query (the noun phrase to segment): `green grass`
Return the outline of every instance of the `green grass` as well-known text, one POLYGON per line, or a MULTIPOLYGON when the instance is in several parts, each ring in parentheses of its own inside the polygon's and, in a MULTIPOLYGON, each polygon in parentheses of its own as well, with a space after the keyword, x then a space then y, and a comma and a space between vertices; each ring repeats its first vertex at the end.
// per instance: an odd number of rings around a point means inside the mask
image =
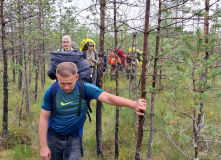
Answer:
MULTIPOLYGON (((181 87, 176 88, 176 92, 172 87, 165 91, 156 91, 154 125, 154 134, 152 146, 152 159, 157 160, 175 160, 180 159, 185 160, 189 158, 179 151, 181 150, 187 155, 194 158, 192 119, 167 106, 170 106, 183 111, 192 116, 194 103, 193 99, 193 95, 190 90, 181 87)), ((21 108, 22 92, 17 90, 17 84, 10 83, 9 102, 9 135, 13 143, 12 148, 3 148, 0 144, 0 159, 3 160, 21 159, 34 160, 40 160, 39 151, 38 123, 42 100, 44 92, 53 82, 47 77, 44 89, 41 89, 39 80, 38 94, 38 98, 36 102, 34 100, 34 79, 29 87, 30 107, 30 120, 27 114, 25 107, 25 100, 23 106, 21 122, 21 126, 18 126, 19 122, 19 113, 21 108), (30 137, 29 143, 24 143, 21 141, 25 137, 30 137), (13 135, 16 131, 19 136, 13 135)), ((137 136, 137 122, 134 124, 133 117, 133 110, 121 106, 120 111, 119 136, 119 159, 122 160, 134 159, 136 150, 137 136)), ((105 104, 102 110, 102 140, 104 159, 114 159, 115 149, 115 119, 116 107, 105 104)), ((218 141, 221 134, 220 123, 220 107, 218 98, 210 98, 204 105, 204 120, 205 128, 201 136, 205 136, 218 141)), ((84 128, 84 156, 83 160, 97 160, 96 149, 96 101, 92 100, 91 106, 93 111, 91 115, 92 122, 86 121, 84 128)), ((141 159, 146 159, 149 139, 149 121, 150 117, 149 113, 150 99, 150 94, 147 92, 147 100, 148 108, 146 114, 144 127, 143 146, 142 145, 141 159)), ((133 99, 132 85, 129 87, 128 81, 125 75, 121 74, 119 80, 119 95, 128 98, 130 92, 130 99, 133 99)), ((204 158, 217 159, 217 155, 213 153, 221 154, 220 152, 219 143, 210 142, 210 144, 213 149, 204 154, 202 154, 206 151, 206 145, 204 142, 200 146, 199 153, 204 158)), ((103 82, 103 89, 108 92, 116 94, 115 81, 111 81, 109 75, 106 76, 103 82)), ((3 103, 2 90, 0 92, 0 103, 3 103)), ((2 107, 0 107, 0 113, 3 113, 2 107)), ((138 99, 140 96, 140 91, 138 91, 138 99)), ((2 143, 4 139, 0 139, 0 143, 2 143)), ((196 116, 199 112, 197 107, 196 116)), ((168 82, 164 81, 166 87, 168 82)), ((146 85, 150 85, 149 80, 146 85)), ((0 124, 2 124, 2 119, 0 119, 0 124)))

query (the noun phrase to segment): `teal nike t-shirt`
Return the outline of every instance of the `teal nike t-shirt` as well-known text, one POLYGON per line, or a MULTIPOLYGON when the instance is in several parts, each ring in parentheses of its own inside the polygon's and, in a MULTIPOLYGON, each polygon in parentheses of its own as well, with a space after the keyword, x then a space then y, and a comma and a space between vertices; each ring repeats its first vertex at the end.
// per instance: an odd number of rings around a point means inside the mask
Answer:
MULTIPOLYGON (((77 84, 76 85, 73 91, 69 93, 65 93, 59 86, 56 95, 56 109, 57 111, 55 117, 51 114, 49 118, 49 123, 50 127, 54 129, 57 132, 63 135, 67 135, 72 134, 79 130, 79 129, 83 128, 84 123, 86 118, 87 108, 86 100, 82 99, 81 106, 81 112, 79 116, 78 112, 79 104, 79 99, 80 93, 77 84)), ((98 99, 98 98, 103 91, 103 90, 92 84, 84 82, 84 91, 87 98, 88 99, 98 99)), ((44 95, 42 106, 42 110, 43 109, 47 111, 51 111, 52 110, 51 99, 51 85, 46 91, 44 95)))

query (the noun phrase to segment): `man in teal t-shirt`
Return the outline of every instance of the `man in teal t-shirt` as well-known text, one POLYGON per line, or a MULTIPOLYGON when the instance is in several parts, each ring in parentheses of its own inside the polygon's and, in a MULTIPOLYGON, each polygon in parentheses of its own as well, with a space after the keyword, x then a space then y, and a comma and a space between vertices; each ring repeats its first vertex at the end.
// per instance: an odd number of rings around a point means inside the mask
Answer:
MULTIPOLYGON (((78 111, 79 107, 79 99, 80 95, 78 87, 78 81, 79 76, 77 73, 77 68, 75 64, 71 62, 64 62, 57 65, 56 76, 59 85, 57 91, 55 99, 56 105, 56 115, 51 114, 52 109, 51 92, 51 86, 47 89, 44 95, 40 116, 39 128, 40 144, 41 147, 40 154, 43 160, 48 160, 48 158, 55 160, 72 160, 81 159, 82 143, 83 126, 85 121, 87 111, 87 107, 86 100, 82 99, 80 113, 80 115, 78 111)), ((125 106, 134 109, 138 115, 144 116, 145 115, 141 112, 146 110, 146 101, 143 99, 139 99, 138 101, 134 101, 121 97, 112 95, 89 83, 84 82, 84 91, 88 99, 96 99, 102 102, 117 106, 125 106)))

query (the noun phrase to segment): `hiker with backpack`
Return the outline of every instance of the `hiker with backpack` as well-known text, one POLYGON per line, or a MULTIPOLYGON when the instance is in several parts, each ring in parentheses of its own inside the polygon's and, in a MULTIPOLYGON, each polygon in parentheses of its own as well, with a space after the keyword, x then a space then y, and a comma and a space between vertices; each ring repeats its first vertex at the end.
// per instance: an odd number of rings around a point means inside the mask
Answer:
POLYGON ((125 69, 125 58, 126 60, 125 55, 123 49, 118 49, 117 52, 118 56, 121 60, 121 64, 119 66, 119 70, 122 71, 125 69))
POLYGON ((127 61, 126 68, 126 72, 128 80, 131 75, 131 78, 134 78, 135 73, 136 75, 135 71, 135 67, 138 67, 139 63, 139 62, 136 57, 136 56, 133 55, 133 52, 129 52, 127 56, 126 57, 126 63, 127 61))
POLYGON ((76 64, 78 68, 78 73, 83 81, 90 82, 91 82, 90 73, 90 67, 89 67, 84 59, 84 55, 83 52, 79 51, 78 49, 74 48, 71 47, 72 43, 70 36, 66 35, 62 37, 62 42, 63 48, 60 49, 56 51, 53 51, 50 53, 51 57, 49 68, 47 75, 53 80, 57 79, 56 78, 55 74, 56 72, 56 68, 59 63, 66 62, 72 62, 76 64))
POLYGON ((91 73, 92 84, 96 85, 94 84, 96 84, 97 74, 97 70, 96 72, 97 66, 99 63, 98 59, 97 54, 94 49, 94 43, 92 42, 87 42, 87 50, 83 51, 84 55, 84 58, 89 67, 90 67, 91 73))
MULTIPOLYGON (((111 73, 110 74, 112 80, 115 76, 116 69, 115 65, 116 67, 115 58, 115 51, 116 50, 112 49, 110 51, 110 57, 108 59, 108 64, 112 65, 111 66, 111 73)), ((121 60, 118 55, 118 61, 117 62, 119 67, 121 63, 121 60)))
POLYGON ((40 148, 40 154, 43 160, 48 160, 48 158, 55 160, 74 160, 78 159, 80 160, 83 155, 82 148, 82 144, 83 126, 85 121, 88 108, 86 101, 88 99, 96 99, 102 102, 117 106, 125 106, 134 109, 138 115, 143 116, 146 109, 146 101, 143 99, 139 99, 138 101, 134 101, 121 97, 110 94, 97 87, 94 85, 80 80, 76 65, 71 62, 63 62, 58 65, 56 71, 57 83, 56 87, 52 85, 45 92, 41 109, 39 125, 40 148), (80 98, 81 92, 84 92, 85 97, 82 99, 80 98), (53 91, 52 90, 56 91, 56 95, 53 91))
POLYGON ((70 36, 66 35, 65 34, 62 38, 62 46, 64 47, 58 50, 63 51, 69 51, 74 49, 71 47, 72 43, 70 36))

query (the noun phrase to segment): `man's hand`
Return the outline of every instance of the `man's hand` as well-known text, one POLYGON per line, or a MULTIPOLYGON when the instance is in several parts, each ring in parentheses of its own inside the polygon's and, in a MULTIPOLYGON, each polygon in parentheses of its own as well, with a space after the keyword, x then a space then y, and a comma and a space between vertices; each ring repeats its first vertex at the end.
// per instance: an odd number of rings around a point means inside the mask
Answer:
POLYGON ((136 104, 135 108, 134 108, 136 112, 137 115, 144 116, 144 113, 141 111, 146 111, 146 100, 144 99, 139 99, 136 104))
POLYGON ((90 58, 90 61, 95 62, 96 62, 96 60, 92 58, 90 58))
POLYGON ((40 153, 41 158, 42 156, 42 160, 48 160, 48 158, 51 159, 51 153, 49 148, 48 147, 46 148, 41 148, 40 153))

